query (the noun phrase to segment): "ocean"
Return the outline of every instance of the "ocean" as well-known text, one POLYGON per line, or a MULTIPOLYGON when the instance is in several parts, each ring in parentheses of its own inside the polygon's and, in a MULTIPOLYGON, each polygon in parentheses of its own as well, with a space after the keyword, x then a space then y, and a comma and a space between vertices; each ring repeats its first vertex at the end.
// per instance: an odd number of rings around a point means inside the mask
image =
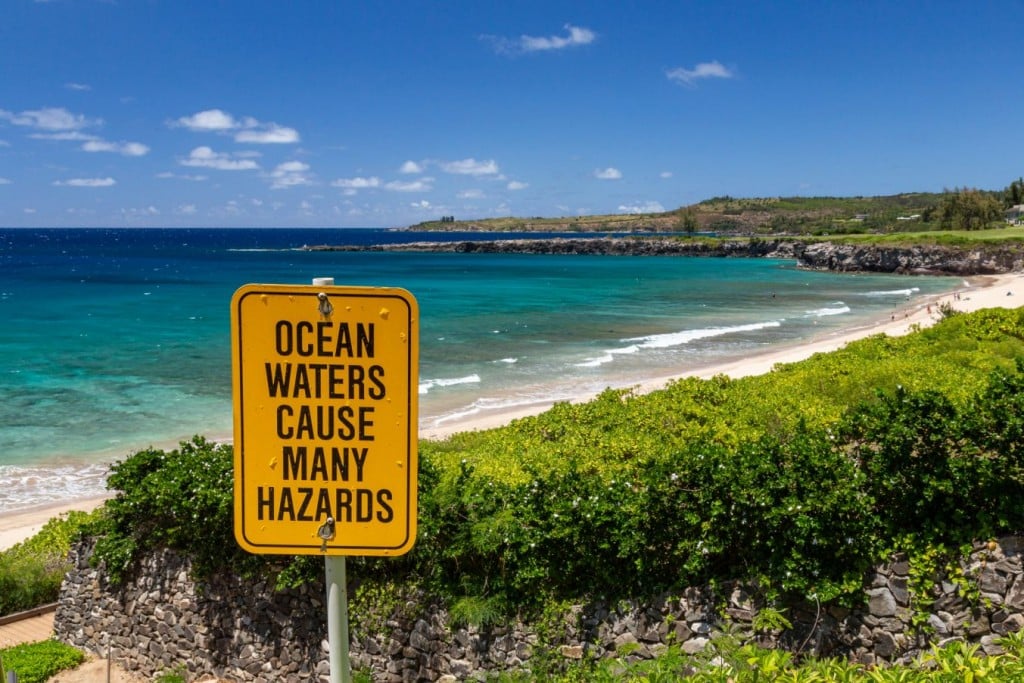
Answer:
POLYGON ((960 278, 833 274, 800 270, 789 260, 611 256, 305 251, 303 245, 390 243, 549 236, 534 234, 430 233, 365 229, 0 229, 0 513, 101 494, 109 464, 148 446, 171 447, 195 434, 230 439, 232 428, 230 301, 235 289, 247 283, 309 284, 314 277, 334 277, 338 285, 403 287, 415 296, 420 308, 420 427, 449 426, 466 417, 546 403, 756 354, 774 346, 796 344, 908 310, 917 300, 962 286, 960 278))

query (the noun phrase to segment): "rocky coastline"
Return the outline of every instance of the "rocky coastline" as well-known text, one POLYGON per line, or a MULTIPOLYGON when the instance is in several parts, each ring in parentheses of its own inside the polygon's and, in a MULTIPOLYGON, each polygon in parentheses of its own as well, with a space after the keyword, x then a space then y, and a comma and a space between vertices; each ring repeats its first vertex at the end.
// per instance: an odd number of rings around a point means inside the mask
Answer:
POLYGON ((796 259, 800 267, 839 272, 863 272, 928 275, 994 275, 1024 270, 1024 245, 1011 244, 980 248, 925 245, 910 247, 888 247, 876 245, 860 245, 781 239, 690 240, 656 237, 568 238, 457 241, 453 242, 415 242, 372 246, 338 245, 304 246, 307 251, 367 251, 459 253, 618 255, 649 256, 686 256, 796 259))

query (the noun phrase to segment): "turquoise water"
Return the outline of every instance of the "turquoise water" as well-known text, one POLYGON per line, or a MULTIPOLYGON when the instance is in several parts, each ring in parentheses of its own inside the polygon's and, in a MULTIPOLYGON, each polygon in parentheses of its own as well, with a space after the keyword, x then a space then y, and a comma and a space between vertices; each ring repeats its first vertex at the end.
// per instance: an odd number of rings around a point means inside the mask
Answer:
MULTIPOLYGON (((830 274, 798 270, 792 261, 663 257, 565 256, 300 251, 301 245, 414 241, 424 235, 374 230, 0 230, 0 512, 100 493, 108 464, 148 445, 169 446, 194 434, 230 438, 232 424, 229 304, 233 292, 247 282, 308 284, 313 277, 334 277, 338 284, 405 287, 417 298, 421 312, 420 425, 425 428, 455 424, 461 418, 590 393, 748 355, 859 325, 909 308, 915 300, 961 286, 960 279, 830 274)), ((432 239, 465 239, 465 235, 430 235, 432 239)))

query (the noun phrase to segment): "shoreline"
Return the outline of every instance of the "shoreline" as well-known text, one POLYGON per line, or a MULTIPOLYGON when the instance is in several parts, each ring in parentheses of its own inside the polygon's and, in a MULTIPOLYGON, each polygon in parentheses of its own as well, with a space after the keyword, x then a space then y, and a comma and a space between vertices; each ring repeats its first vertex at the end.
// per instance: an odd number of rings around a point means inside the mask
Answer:
MULTIPOLYGON (((637 383, 627 384, 620 388, 633 388, 639 393, 648 393, 662 388, 671 381, 691 377, 706 379, 722 374, 735 378, 768 373, 776 364, 797 362, 818 353, 827 353, 841 348, 850 342, 878 334, 902 336, 919 327, 924 329, 940 320, 939 305, 948 304, 955 310, 966 313, 986 308, 1016 308, 1024 305, 1024 301, 1007 296, 1007 292, 1024 294, 1024 273, 967 277, 968 286, 955 290, 965 295, 957 301, 953 292, 927 297, 913 303, 902 315, 824 334, 808 341, 773 348, 747 358, 718 361, 682 372, 654 376, 637 383)), ((539 414, 555 404, 555 400, 486 414, 470 416, 447 425, 420 430, 420 439, 440 440, 461 432, 484 430, 502 426, 513 420, 539 414)), ((572 398, 573 402, 582 402, 593 399, 597 394, 581 394, 572 398)))
MULTIPOLYGON (((774 348, 747 358, 727 360, 677 373, 652 377, 629 385, 639 393, 646 393, 663 388, 669 381, 690 377, 706 379, 722 374, 735 378, 768 373, 776 364, 797 362, 817 353, 834 351, 853 341, 878 334, 901 336, 918 327, 926 328, 940 319, 939 306, 945 304, 960 312, 971 312, 985 308, 1017 308, 1024 304, 1024 272, 999 275, 975 276, 967 279, 967 286, 957 289, 963 296, 958 299, 950 292, 916 301, 901 313, 869 324, 829 333, 802 343, 774 348)), ((98 496, 19 510, 0 515, 0 552, 34 535, 49 519, 72 510, 90 511, 101 505, 108 496, 98 496)), ((450 424, 419 430, 420 439, 442 440, 456 433, 484 430, 502 426, 513 420, 542 413, 554 404, 554 400, 453 420, 450 424)), ((573 402, 582 402, 592 399, 595 394, 581 394, 572 398, 573 402)))
POLYGON ((17 511, 10 514, 0 516, 0 552, 9 548, 35 535, 51 519, 72 511, 91 512, 101 505, 107 500, 108 496, 97 496, 64 502, 58 504, 38 506, 17 511))

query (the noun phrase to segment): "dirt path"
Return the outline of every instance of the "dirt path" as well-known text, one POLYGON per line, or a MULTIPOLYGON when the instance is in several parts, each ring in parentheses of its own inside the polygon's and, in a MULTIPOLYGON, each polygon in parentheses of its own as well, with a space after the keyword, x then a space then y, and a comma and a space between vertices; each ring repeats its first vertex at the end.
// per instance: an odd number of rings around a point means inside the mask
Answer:
MULTIPOLYGON (((107 683, 107 660, 91 657, 86 662, 74 669, 62 672, 51 678, 49 683, 107 683)), ((110 683, 148 683, 151 679, 124 670, 113 663, 110 668, 110 683)))
MULTIPOLYGON (((49 679, 48 683, 107 683, 107 660, 90 655, 87 661, 75 669, 64 671, 49 679)), ((109 683, 149 683, 155 679, 140 674, 126 671, 116 664, 111 664, 109 683)), ((228 683, 220 679, 210 676, 198 678, 196 683, 228 683)))

